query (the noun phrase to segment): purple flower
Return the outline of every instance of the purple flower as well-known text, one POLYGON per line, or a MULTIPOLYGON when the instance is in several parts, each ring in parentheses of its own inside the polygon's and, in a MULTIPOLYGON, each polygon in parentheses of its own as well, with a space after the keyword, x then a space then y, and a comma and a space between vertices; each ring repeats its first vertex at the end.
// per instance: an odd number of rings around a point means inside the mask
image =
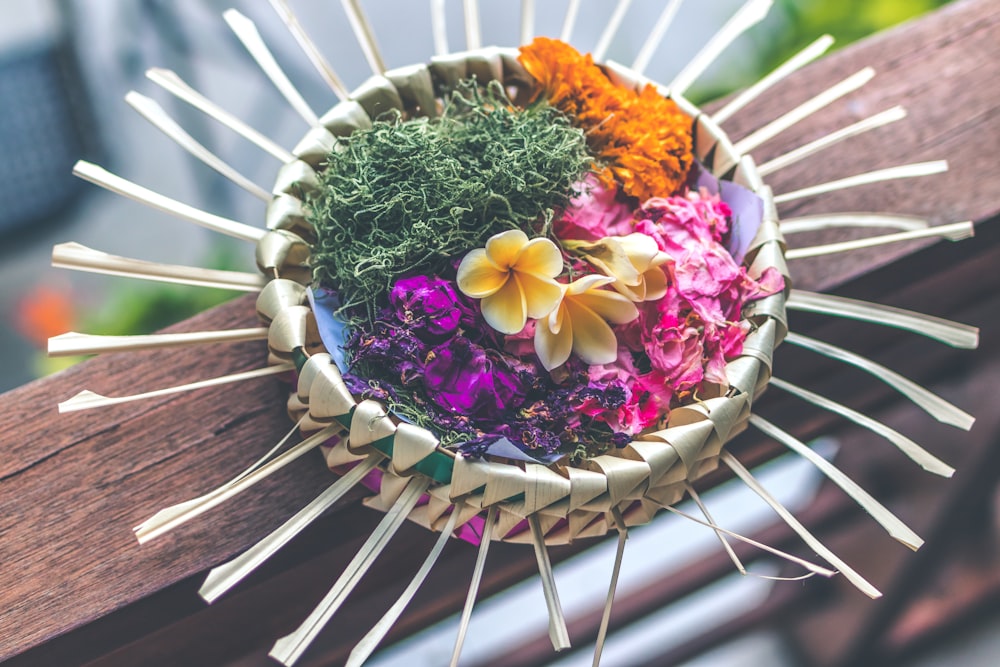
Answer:
POLYGON ((427 340, 437 340, 455 333, 467 314, 450 282, 436 277, 419 275, 401 279, 394 284, 389 297, 396 318, 402 323, 410 327, 414 333, 427 340))
POLYGON ((391 370, 402 384, 408 385, 422 374, 423 360, 428 350, 427 344, 414 335, 412 331, 383 322, 376 322, 371 331, 357 330, 349 341, 346 347, 352 358, 352 364, 365 363, 387 370, 391 370))
POLYGON ((499 354, 475 344, 463 336, 456 336, 431 351, 424 367, 424 383, 428 395, 433 402, 447 411, 487 421, 499 420, 507 411, 517 409, 524 400, 525 390, 519 377, 507 364, 499 354))

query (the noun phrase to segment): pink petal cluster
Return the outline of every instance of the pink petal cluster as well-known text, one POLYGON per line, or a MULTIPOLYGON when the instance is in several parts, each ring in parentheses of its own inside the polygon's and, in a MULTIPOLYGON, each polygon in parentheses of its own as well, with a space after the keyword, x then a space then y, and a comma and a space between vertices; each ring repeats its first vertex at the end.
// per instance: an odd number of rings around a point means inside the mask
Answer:
POLYGON ((594 174, 589 174, 575 186, 578 194, 570 199, 570 204, 554 222, 553 231, 556 237, 563 240, 596 241, 607 236, 620 235, 624 236, 631 232, 633 208, 619 199, 617 189, 609 189, 602 187, 594 174))
POLYGON ((638 232, 652 237, 670 259, 662 268, 667 272, 667 294, 660 300, 638 303, 639 318, 614 328, 620 345, 617 361, 588 369, 592 381, 620 380, 629 389, 626 403, 611 415, 604 413, 602 418, 616 431, 634 434, 663 422, 672 406, 697 392, 706 383, 727 387, 726 361, 741 353, 748 326, 739 322, 744 303, 776 292, 784 288, 783 277, 771 268, 757 281, 747 275, 746 269, 738 265, 722 243, 729 230, 732 213, 727 203, 703 190, 670 197, 649 199, 636 211, 620 200, 615 190, 606 190, 595 183, 586 183, 572 205, 554 224, 557 237, 590 241, 607 236, 638 232))

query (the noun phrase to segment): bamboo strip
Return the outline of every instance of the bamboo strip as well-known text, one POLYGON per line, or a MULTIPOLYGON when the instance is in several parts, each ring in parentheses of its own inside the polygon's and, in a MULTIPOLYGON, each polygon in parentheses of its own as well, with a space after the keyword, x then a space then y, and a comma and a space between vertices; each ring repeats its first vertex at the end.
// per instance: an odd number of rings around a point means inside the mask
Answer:
POLYGON ((346 663, 346 667, 361 667, 374 651, 401 615, 427 577, 431 569, 438 559, 447 541, 451 538, 458 519, 461 513, 457 507, 452 512, 447 522, 441 531, 433 547, 416 574, 399 598, 379 621, 358 643, 351 652, 346 663))
POLYGON ((709 39, 699 52, 682 70, 668 86, 670 92, 682 95, 731 43, 746 31, 764 19, 773 4, 773 0, 748 0, 723 26, 714 36, 709 39))
POLYGON ((789 562, 802 566, 812 574, 818 574, 825 577, 833 577, 836 572, 759 542, 724 528, 712 522, 699 519, 670 505, 662 507, 667 511, 732 538, 760 549, 777 556, 789 562))
POLYGON ((77 243, 70 242, 53 246, 52 266, 60 268, 170 283, 252 292, 259 291, 266 283, 266 278, 260 274, 209 269, 179 265, 163 264, 113 255, 92 249, 77 243))
POLYGON ((473 609, 480 585, 490 544, 492 540, 498 514, 498 507, 494 505, 489 507, 484 524, 479 546, 477 557, 459 624, 459 628, 449 667, 458 667, 461 653, 467 633, 473 609))
POLYGON ((413 477, 409 482, 405 490, 385 515, 375 530, 362 546, 328 593, 307 618, 294 632, 278 640, 270 651, 269 655, 288 667, 298 659, 360 581, 419 500, 430 484, 429 477, 413 477))
POLYGON ((304 419, 299 419, 293 427, 267 452, 233 478, 207 493, 187 501, 182 502, 160 511, 159 514, 176 514, 186 509, 192 509, 202 504, 236 484, 262 466, 284 447, 287 442, 302 426, 304 419))
POLYGON ((610 623, 610 617, 623 559, 624 550, 628 534, 624 521, 619 510, 615 507, 612 512, 619 535, 613 568, 598 634, 596 640, 592 667, 599 667, 600 662, 610 623))
POLYGON ((386 67, 377 45, 373 31, 369 22, 360 5, 359 0, 341 0, 341 3, 348 18, 349 22, 367 61, 374 74, 379 75, 385 73, 386 67))
POLYGON ((58 410, 59 414, 71 412, 110 406, 150 398, 165 396, 205 388, 217 387, 226 384, 287 372, 294 369, 294 363, 276 365, 254 370, 168 388, 122 397, 106 397, 87 390, 82 391, 68 400, 58 404, 58 410))
POLYGON ((890 234, 882 235, 823 245, 787 249, 785 256, 787 260, 813 257, 866 248, 886 244, 930 237, 939 237, 952 241, 956 241, 972 237, 974 233, 974 227, 971 221, 961 222, 890 234))
POLYGON ((948 170, 947 161, 941 160, 899 166, 865 173, 809 187, 783 194, 775 195, 774 200, 776 204, 784 203, 829 192, 891 180, 926 176, 941 173, 948 170))
POLYGON ((640 49, 630 68, 640 74, 644 72, 656 51, 662 43, 663 37, 669 28, 683 0, 670 0, 665 6, 652 30, 640 49))
POLYGON ((537 513, 527 516, 544 594, 549 616, 549 635, 555 650, 559 651, 570 647, 568 631, 558 595, 551 564, 537 513))
POLYGON ((534 0, 521 0, 520 25, 520 32, 519 43, 523 45, 530 43, 535 35, 535 5, 534 0))
MULTIPOLYGON (((721 543, 724 550, 730 558, 736 568, 742 575, 746 575, 747 571, 737 555, 720 530, 714 530, 721 543)), ((711 515, 695 489, 688 481, 684 482, 685 489, 701 512, 709 524, 716 525, 714 518, 711 515)))
MULTIPOLYGON (((814 536, 779 502, 770 494, 730 452, 723 450, 720 454, 720 460, 728 466, 744 483, 767 503, 803 541, 821 557, 840 571, 859 590, 873 599, 881 597, 882 593, 822 543, 814 536)), ((676 513, 680 513, 670 506, 664 509, 676 513)))
POLYGON ((191 105, 253 143, 283 163, 291 162, 295 159, 292 154, 259 132, 206 98, 188 85, 173 71, 160 68, 152 68, 146 71, 146 77, 163 88, 179 99, 191 105))
POLYGON ((559 39, 564 42, 570 43, 572 33, 579 11, 581 0, 569 0, 559 39))
POLYGON ((430 13, 434 46, 436 56, 442 56, 447 55, 450 51, 447 35, 446 6, 446 0, 430 0, 430 13))
POLYGON ((832 86, 771 122, 757 130, 735 144, 735 148, 738 154, 747 154, 802 120, 824 108, 835 101, 867 84, 875 75, 874 68, 866 67, 832 86))
POLYGON ((618 0, 614 10, 592 53, 592 57, 595 62, 599 62, 604 60, 606 53, 612 42, 631 4, 631 0, 618 0))
POLYGON ((812 463, 829 479, 842 489, 879 523, 893 538, 915 551, 923 544, 923 540, 882 504, 835 466, 785 431, 756 415, 750 414, 749 423, 765 434, 781 443, 812 463))
POLYGON ((73 174, 111 191, 129 198, 143 204, 189 221, 217 232, 243 240, 255 242, 259 240, 266 234, 266 230, 260 229, 206 212, 157 193, 111 173, 95 164, 80 160, 73 166, 73 174))
POLYGON ((312 127, 320 126, 319 118, 304 99, 278 64, 253 22, 235 9, 228 9, 223 14, 223 18, 267 77, 296 112, 312 127))
POLYGON ((341 101, 349 99, 349 93, 342 81, 333 68, 320 51, 301 24, 287 0, 270 0, 270 4, 304 52, 311 63, 331 89, 341 101))
POLYGON ((202 497, 161 510, 133 529, 139 543, 143 544, 175 528, 244 491, 318 446, 341 429, 338 424, 319 431, 270 461, 237 478, 231 482, 202 497))
POLYGON ((758 167, 759 176, 763 177, 796 163, 816 153, 847 139, 905 118, 907 114, 906 110, 901 106, 896 106, 828 134, 766 162, 758 167))
POLYGON ((818 231, 833 228, 853 227, 876 228, 889 228, 907 231, 927 228, 929 224, 925 219, 913 216, 895 215, 889 215, 874 213, 833 213, 798 217, 781 220, 779 224, 781 233, 786 236, 798 233, 818 231))
POLYGON ((834 42, 834 38, 829 35, 823 35, 804 49, 793 56, 767 75, 737 95, 721 109, 711 117, 716 123, 721 125, 733 115, 773 86, 791 74, 825 53, 834 42))
POLYGON ((465 28, 466 44, 466 49, 471 50, 482 48, 481 39, 480 24, 478 0, 463 0, 463 8, 465 28))
POLYGON ((267 560, 360 482, 377 464, 384 457, 379 453, 373 453, 360 462, 284 523, 241 555, 226 563, 212 569, 199 590, 199 594, 206 602, 211 603, 227 592, 267 560))
POLYGON ((125 97, 126 102, 157 128, 186 151, 237 185, 266 202, 270 201, 271 197, 270 193, 243 175, 196 140, 174 121, 160 105, 152 99, 131 90, 125 97))
POLYGON ((966 430, 970 430, 976 418, 961 409, 905 377, 867 358, 825 342, 789 331, 785 338, 786 342, 808 349, 828 357, 851 365, 875 377, 902 394, 923 410, 939 421, 966 430))
POLYGON ((769 383, 817 406, 840 415, 887 439, 913 461, 929 472, 945 477, 951 477, 955 470, 916 443, 895 430, 868 416, 858 412, 832 400, 772 376, 769 383))
POLYGON ((266 340, 268 332, 266 327, 181 333, 119 336, 92 335, 75 332, 68 332, 49 339, 47 353, 51 357, 97 354, 109 352, 118 352, 144 350, 193 345, 254 340, 266 340))
POLYGON ((920 334, 958 348, 973 349, 978 346, 979 332, 978 328, 903 309, 830 295, 791 289, 786 302, 786 308, 794 310, 819 313, 873 323, 898 328, 920 334))

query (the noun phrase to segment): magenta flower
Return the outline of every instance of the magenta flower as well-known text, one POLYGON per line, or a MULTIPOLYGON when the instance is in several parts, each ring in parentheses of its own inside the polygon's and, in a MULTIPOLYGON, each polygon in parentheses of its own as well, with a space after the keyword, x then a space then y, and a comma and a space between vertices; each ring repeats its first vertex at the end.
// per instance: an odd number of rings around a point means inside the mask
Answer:
POLYGON ((429 398, 440 407, 453 414, 474 417, 478 420, 493 421, 500 420, 508 410, 516 410, 524 401, 525 389, 517 375, 496 351, 486 349, 473 343, 463 336, 456 336, 431 351, 424 367, 424 384, 429 398))
POLYGON ((450 282, 436 277, 419 275, 400 279, 393 286, 389 296, 390 303, 398 320, 405 324, 421 338, 438 340, 442 337, 452 335, 458 330, 464 315, 459 299, 450 282))

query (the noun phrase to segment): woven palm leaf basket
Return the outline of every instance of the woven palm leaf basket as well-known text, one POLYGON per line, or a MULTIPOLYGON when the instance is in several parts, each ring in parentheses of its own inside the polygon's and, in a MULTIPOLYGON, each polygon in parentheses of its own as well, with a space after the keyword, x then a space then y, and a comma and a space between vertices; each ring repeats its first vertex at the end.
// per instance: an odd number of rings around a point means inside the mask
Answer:
MULTIPOLYGON (((798 523, 725 448, 730 440, 751 425, 813 462, 900 542, 917 549, 922 540, 864 489, 788 433, 751 412, 762 391, 773 385, 870 428, 933 474, 950 475, 953 470, 904 435, 834 402, 771 376, 775 348, 787 341, 868 369, 942 421, 969 429, 972 417, 909 381, 849 352, 790 332, 786 311, 794 309, 878 322, 974 348, 975 329, 911 312, 795 290, 785 260, 931 235, 956 239, 971 235, 970 222, 929 228, 901 216, 854 214, 858 225, 896 231, 836 246, 787 249, 776 204, 854 185, 937 173, 944 163, 908 165, 774 196, 764 176, 843 139, 903 118, 895 107, 758 168, 751 151, 794 123, 865 84, 873 73, 863 69, 734 145, 721 126, 730 115, 830 46, 824 37, 711 116, 689 102, 683 94, 726 46, 765 15, 771 1, 749 0, 673 81, 658 85, 641 74, 680 3, 670 1, 632 67, 601 60, 621 13, 617 12, 593 55, 580 54, 564 41, 533 36, 531 2, 523 3, 521 48, 479 48, 473 3, 466 2, 470 50, 448 54, 444 41, 442 3, 431 3, 439 53, 424 64, 386 70, 359 2, 343 2, 374 75, 354 91, 346 90, 284 0, 273 0, 273 7, 341 101, 323 114, 314 114, 278 66, 249 19, 230 9, 226 21, 311 130, 288 152, 223 112, 171 73, 156 69, 149 76, 168 91, 223 121, 282 161, 262 224, 243 224, 188 207, 87 163, 77 164, 80 177, 255 245, 260 276, 173 267, 108 256, 70 243, 55 249, 55 264, 72 268, 256 290, 262 328, 199 334, 160 334, 138 343, 72 333, 51 340, 51 353, 68 354, 257 338, 267 340, 266 365, 257 371, 114 399, 84 392, 60 405, 65 412, 271 375, 291 377, 287 409, 296 427, 272 452, 224 486, 157 514, 135 529, 140 542, 154 538, 235 495, 290 461, 319 449, 338 478, 323 494, 250 550, 211 572, 200 593, 210 602, 223 595, 353 487, 370 488, 366 504, 386 515, 313 613, 270 654, 285 665, 294 663, 343 603, 403 522, 409 519, 441 535, 407 590, 356 648, 347 664, 362 665, 396 621, 451 537, 477 544, 480 551, 451 664, 457 664, 490 543, 499 540, 529 544, 537 559, 555 650, 570 645, 546 547, 616 533, 619 546, 594 664, 599 660, 627 532, 690 496, 703 513, 689 518, 715 530, 723 542, 746 539, 714 523, 691 483, 724 465, 769 503, 825 563, 818 565, 758 544, 816 575, 842 574, 872 598, 879 591, 798 523)), ((132 104, 187 149, 241 184, 243 177, 191 139, 149 99, 132 93, 132 104)), ((833 214, 796 224, 811 229, 849 224, 833 214)), ((563 36, 568 37, 579 4, 571 1, 563 36)))

